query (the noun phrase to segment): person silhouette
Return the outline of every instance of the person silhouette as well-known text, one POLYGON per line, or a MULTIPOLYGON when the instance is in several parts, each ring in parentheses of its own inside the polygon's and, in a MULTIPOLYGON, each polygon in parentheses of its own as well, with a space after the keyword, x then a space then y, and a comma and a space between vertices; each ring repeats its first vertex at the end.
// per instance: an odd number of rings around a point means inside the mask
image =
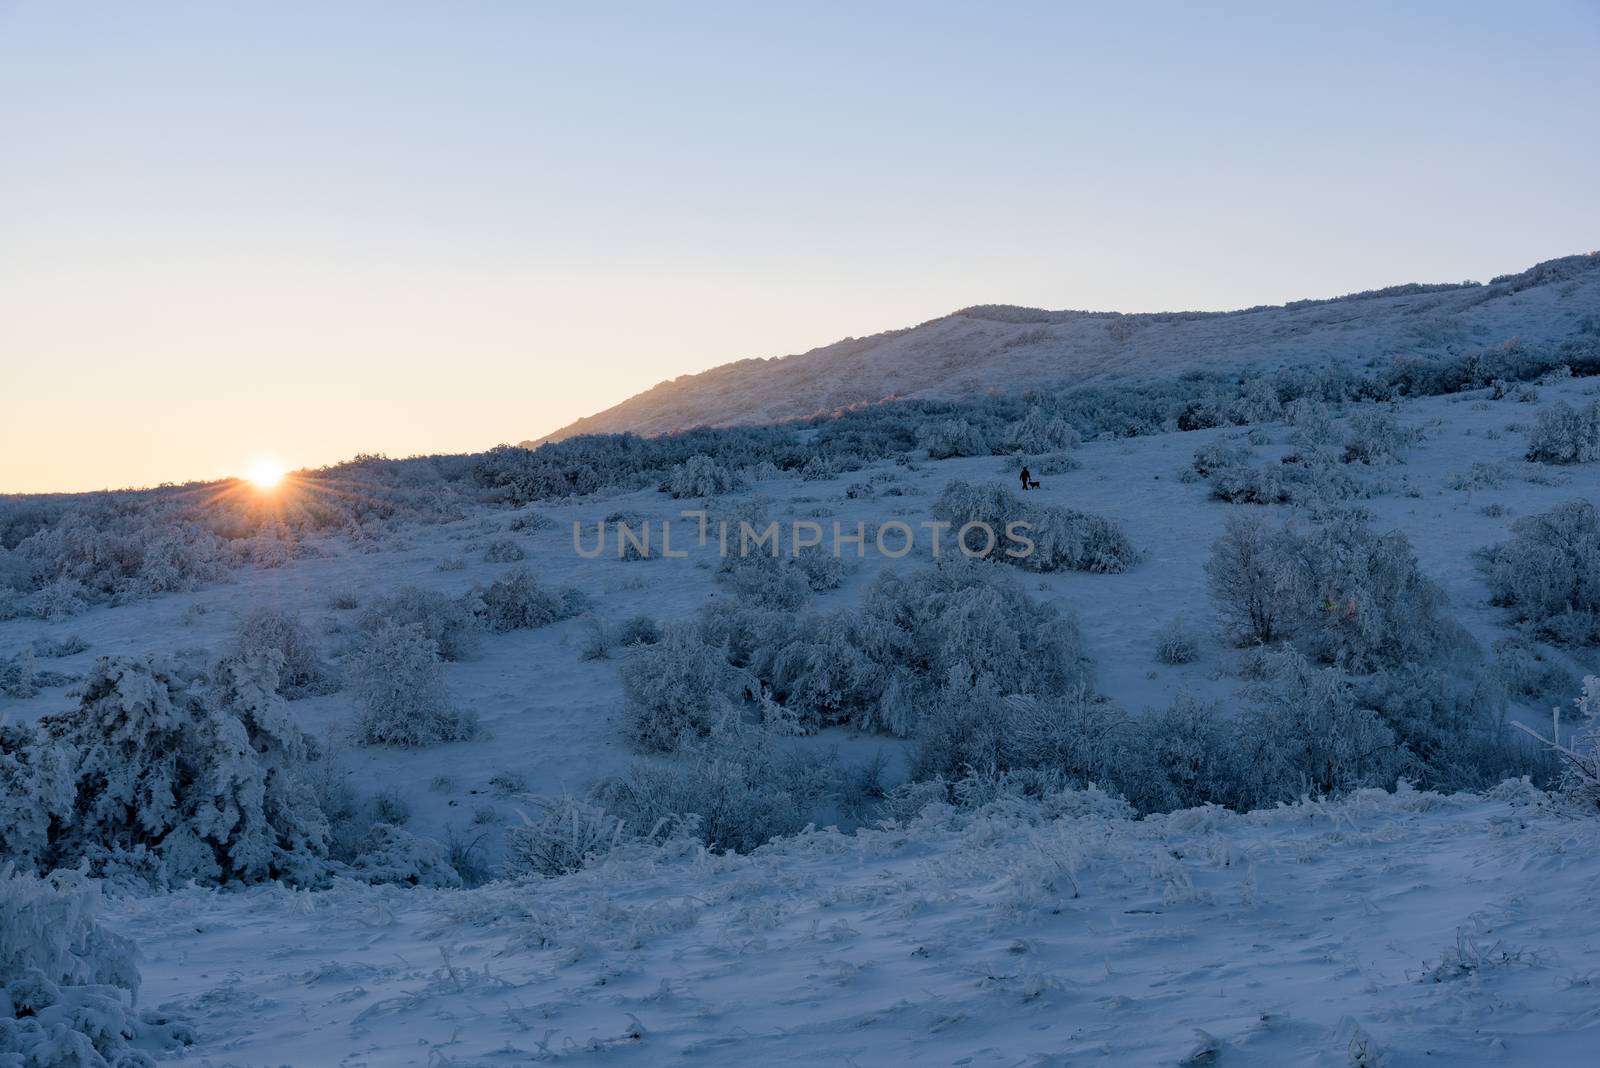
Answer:
POLYGON ((1020 472, 1020 478, 1022 490, 1025 491, 1029 489, 1031 477, 1030 472, 1025 465, 1020 472))

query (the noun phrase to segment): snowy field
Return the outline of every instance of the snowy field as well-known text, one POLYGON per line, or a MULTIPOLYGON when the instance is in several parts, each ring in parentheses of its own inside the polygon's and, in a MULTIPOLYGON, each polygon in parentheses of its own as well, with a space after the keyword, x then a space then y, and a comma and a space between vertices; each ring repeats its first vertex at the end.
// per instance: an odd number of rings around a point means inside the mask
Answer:
MULTIPOLYGON (((814 830, 743 855, 712 854, 696 843, 626 844, 576 873, 448 889, 339 882, 327 889, 112 891, 101 920, 139 947, 142 1007, 189 1021, 194 1044, 150 1051, 157 1059, 221 1065, 495 1065, 547 1060, 731 1064, 1585 1064, 1600 1048, 1600 822, 1524 783, 1472 795, 1372 791, 1240 815, 1215 806, 1141 817, 1096 790, 900 814, 832 811, 814 830)), ((459 521, 409 527, 376 544, 321 537, 308 558, 233 572, 226 582, 51 620, 0 621, 0 654, 77 637, 84 648, 43 665, 67 677, 89 673, 97 657, 158 655, 199 663, 227 653, 243 619, 266 605, 298 617, 333 661, 359 639, 358 605, 409 585, 458 596, 525 567, 549 587, 577 587, 588 599, 582 615, 545 626, 476 635, 471 653, 442 669, 451 703, 477 716, 476 736, 413 750, 353 744, 357 697, 348 687, 288 704, 350 792, 383 800, 410 835, 463 847, 485 880, 500 872, 510 829, 537 812, 534 799, 574 795, 644 759, 622 735, 624 648, 596 660, 583 655, 592 620, 683 622, 734 597, 683 511, 701 504, 648 490, 476 511, 459 521), (583 559, 572 536, 619 512, 672 527, 681 558, 583 559)), ((1026 594, 1076 617, 1098 692, 1131 711, 1166 707, 1184 693, 1234 709, 1247 686, 1247 654, 1218 627, 1205 565, 1229 515, 1293 516, 1289 506, 1222 503, 1205 480, 1179 477, 1202 446, 1248 436, 1237 427, 1085 443, 1026 500, 1084 510, 1117 522, 1140 554, 1125 574, 1018 573, 1026 594), (1160 663, 1155 648, 1175 619, 1198 637, 1190 663, 1160 663)), ((1551 403, 1590 404, 1595 378, 1542 383, 1530 403, 1481 391, 1407 401, 1395 418, 1421 435, 1400 463, 1360 468, 1376 530, 1400 529, 1484 657, 1515 632, 1472 554, 1510 538, 1512 522, 1574 500, 1600 500, 1600 467, 1524 463, 1528 425, 1551 403)), ((950 480, 1015 485, 1015 467, 999 456, 870 465, 826 480, 764 479, 714 502, 714 515, 761 497, 772 520, 918 525, 950 480)), ((858 768, 881 758, 886 787, 906 778, 914 741, 834 725, 782 745, 858 768)), ((902 561, 846 554, 844 580, 806 605, 821 611, 858 604, 883 571, 927 564, 927 542, 902 561)), ((73 704, 70 677, 4 705, 9 721, 23 725, 73 704)), ((1573 680, 1600 672, 1593 647, 1539 645, 1540 655, 1573 680)), ((1270 464, 1294 449, 1280 420, 1249 430, 1255 460, 1270 464)), ((1552 704, 1577 694, 1511 698, 1510 717, 1548 730, 1552 704)))

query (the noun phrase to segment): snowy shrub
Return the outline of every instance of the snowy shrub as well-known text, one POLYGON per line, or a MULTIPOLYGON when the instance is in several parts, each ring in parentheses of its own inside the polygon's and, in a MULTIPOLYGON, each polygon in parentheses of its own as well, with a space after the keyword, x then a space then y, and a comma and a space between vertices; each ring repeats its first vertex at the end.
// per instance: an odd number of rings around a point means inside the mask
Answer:
POLYGON ((616 643, 624 647, 653 644, 661 639, 661 628, 651 616, 642 614, 628 619, 617 627, 614 635, 616 643))
POLYGON ((1523 739, 1508 729, 1506 689, 1490 677, 1473 672, 1427 666, 1409 665, 1360 681, 1356 695, 1361 705, 1372 709, 1394 736, 1404 763, 1399 772, 1419 787, 1443 791, 1483 790, 1508 778, 1542 774, 1542 766, 1523 739))
POLYGON ((919 436, 917 443, 919 447, 927 450, 930 459, 937 460, 957 457, 989 455, 990 449, 982 434, 964 419, 949 419, 927 426, 919 436))
POLYGON ((686 625, 668 628, 659 643, 636 646, 630 651, 620 671, 625 698, 624 733, 632 743, 646 750, 665 752, 677 749, 687 737, 709 737, 737 718, 747 687, 743 674, 728 665, 722 649, 707 645, 697 627, 686 625))
POLYGON ((1287 413, 1292 430, 1290 440, 1293 445, 1302 450, 1317 450, 1334 445, 1338 440, 1338 432, 1328 408, 1319 398, 1307 396, 1296 399, 1290 404, 1287 413))
POLYGON ((579 870, 590 860, 608 853, 625 839, 626 825, 594 803, 564 796, 539 799, 537 819, 524 814, 520 825, 509 828, 506 834, 505 872, 512 877, 539 876, 548 878, 579 870))
POLYGON ((468 738, 476 731, 472 718, 453 708, 445 688, 437 643, 418 624, 389 623, 370 633, 355 653, 354 680, 360 708, 354 734, 362 744, 412 748, 468 738))
POLYGON ((1510 638, 1496 644, 1495 676, 1511 698, 1540 704, 1552 695, 1565 695, 1578 689, 1578 679, 1560 663, 1526 639, 1510 638))
POLYGON ((40 669, 34 647, 25 647, 16 656, 0 661, 0 696, 21 699, 33 697, 44 688, 65 685, 72 677, 62 673, 40 669))
POLYGON ((727 637, 729 656, 770 691, 771 697, 813 723, 848 722, 862 729, 910 737, 942 690, 962 680, 973 685, 986 675, 1001 694, 1047 694, 1087 686, 1090 674, 1075 621, 1048 604, 1031 600, 1017 583, 983 564, 955 555, 904 576, 886 571, 858 606, 823 617, 754 612, 707 625, 711 633, 727 637))
POLYGON ((280 659, 278 675, 280 690, 287 699, 292 700, 336 692, 340 681, 321 659, 309 632, 296 616, 273 608, 260 608, 244 618, 238 633, 235 648, 246 658, 261 653, 271 653, 280 659))
POLYGON ((353 875, 372 883, 452 889, 458 889, 464 884, 461 875, 450 862, 447 847, 434 839, 420 837, 390 824, 378 823, 371 829, 369 842, 351 866, 353 875))
POLYGON ((1474 462, 1467 473, 1453 473, 1446 481, 1447 488, 1454 490, 1470 491, 1474 490, 1500 488, 1509 476, 1503 465, 1497 463, 1474 462))
POLYGON ((839 477, 844 469, 843 465, 835 458, 818 456, 814 456, 807 460, 801 469, 800 473, 802 481, 824 481, 839 477))
POLYGON ((697 838, 717 850, 749 852, 777 836, 799 832, 829 788, 829 776, 813 757, 778 749, 760 740, 731 735, 714 742, 689 745, 670 762, 635 762, 626 773, 599 783, 593 794, 604 811, 636 833, 652 837, 668 836, 697 838))
POLYGON ((747 484, 741 476, 706 455, 696 455, 675 466, 661 488, 675 498, 712 497, 744 489, 747 484))
POLYGON ((1486 550, 1482 556, 1494 602, 1511 609, 1517 621, 1528 624, 1538 635, 1559 643, 1600 644, 1600 515, 1591 501, 1574 500, 1543 514, 1521 518, 1512 523, 1513 539, 1486 550))
POLYGON ((1182 619, 1174 619, 1161 629, 1157 637, 1156 656, 1161 663, 1169 665, 1181 665, 1191 663, 1199 657, 1199 638, 1182 619))
POLYGON ((1119 766, 1120 786, 1141 811, 1172 811, 1209 803, 1229 805, 1238 804, 1238 746, 1233 726, 1215 703, 1204 703, 1187 694, 1180 694, 1168 708, 1149 713, 1133 725, 1135 756, 1119 766))
POLYGON ((1561 768, 1560 785, 1568 797, 1591 812, 1600 810, 1600 677, 1590 676, 1584 679, 1583 691, 1574 701, 1579 727, 1564 742, 1561 734, 1562 724, 1560 707, 1553 709, 1552 737, 1548 738, 1526 726, 1517 724, 1559 759, 1561 768))
POLYGON ((478 617, 489 631, 499 633, 525 629, 536 629, 572 617, 582 610, 586 599, 579 590, 569 587, 554 591, 544 588, 524 568, 519 568, 478 593, 478 617))
POLYGON ((153 1063, 149 1052, 193 1041, 189 1028, 132 1008, 140 983, 133 943, 99 926, 99 887, 78 872, 58 871, 45 878, 15 872, 9 863, 0 866, 0 1035, 0 1064, 22 1068, 126 1068, 153 1063))
POLYGON ((912 777, 920 780, 938 777, 955 780, 971 773, 995 773, 1031 768, 1050 768, 1080 785, 1111 780, 1128 739, 1126 718, 1116 706, 1079 688, 1041 695, 1003 693, 994 676, 958 672, 928 709, 912 766, 912 777))
POLYGON ((1344 462, 1377 465, 1404 462, 1404 455, 1421 436, 1417 431, 1401 427, 1395 417, 1387 412, 1370 410, 1357 412, 1349 418, 1345 441, 1344 462))
POLYGON ((1564 402, 1558 402, 1539 412, 1534 426, 1529 434, 1526 458, 1531 461, 1554 464, 1569 464, 1591 462, 1600 459, 1600 401, 1593 401, 1581 409, 1575 409, 1564 402))
MULTIPOLYGON (((1116 574, 1128 570, 1137 561, 1137 552, 1118 525, 1102 517, 1059 507, 1032 505, 1003 486, 954 480, 948 483, 930 511, 935 519, 949 523, 956 538, 966 524, 985 524, 995 537, 984 557, 1003 560, 1032 571, 1047 572, 1073 570, 1116 574), (1013 528, 1033 542, 1032 548, 1011 540, 1012 524, 1027 523, 1028 528, 1013 528)), ((969 536, 966 548, 978 555, 989 539, 979 531, 969 536)))
POLYGON ((752 551, 749 555, 731 554, 723 558, 720 570, 721 577, 740 599, 766 608, 791 611, 800 608, 810 597, 809 575, 792 560, 752 551))
POLYGON ((818 592, 837 589, 844 583, 845 571, 843 561, 820 545, 801 548, 793 557, 793 565, 803 577, 809 589, 818 592))
POLYGON ((515 540, 508 538, 501 538, 490 541, 485 550, 483 556, 484 562, 495 563, 513 563, 525 559, 525 552, 515 540))
POLYGON ((386 627, 416 627, 437 646, 438 653, 446 661, 463 661, 474 651, 478 639, 475 601, 449 598, 438 592, 417 587, 406 587, 385 598, 374 601, 361 613, 360 628, 370 635, 386 627))
POLYGON ((1269 653, 1267 677, 1251 689, 1252 705, 1242 714, 1238 728, 1239 764, 1244 806, 1252 808, 1371 786, 1390 786, 1406 766, 1394 734, 1374 711, 1359 707, 1335 669, 1319 669, 1295 651, 1269 653))
MULTIPOLYGON (((1060 417, 1049 415, 1040 405, 1031 405, 1023 418, 1007 425, 998 437, 997 448, 1003 452, 1044 453, 1063 452, 1079 445, 1082 438, 1073 427, 1060 417)), ((963 453, 959 455, 976 455, 976 453, 963 453)))
POLYGON ((305 883, 320 877, 328 828, 302 773, 311 743, 276 690, 275 657, 264 653, 222 662, 216 684, 208 689, 205 678, 187 678, 168 666, 124 658, 101 658, 80 688, 78 709, 44 718, 40 723, 51 739, 71 752, 75 799, 71 816, 52 828, 52 862, 65 866, 84 864, 94 873, 146 879, 166 886, 192 879, 209 885, 281 879, 305 883))
POLYGON ((25 870, 38 870, 51 860, 52 830, 64 825, 72 816, 75 797, 73 765, 76 754, 33 729, 0 722, 0 856, 20 865, 25 870))
POLYGON ((581 621, 582 625, 582 636, 579 656, 586 661, 595 661, 609 659, 613 638, 611 631, 602 620, 591 616, 581 621))
POLYGON ((1438 586, 1421 573, 1407 539, 1399 531, 1376 535, 1362 516, 1342 514, 1305 536, 1287 526, 1274 530, 1257 517, 1230 516, 1206 566, 1211 590, 1222 617, 1246 643, 1266 644, 1291 638, 1317 660, 1360 673, 1429 659, 1471 645, 1464 633, 1441 614, 1445 597, 1438 586))

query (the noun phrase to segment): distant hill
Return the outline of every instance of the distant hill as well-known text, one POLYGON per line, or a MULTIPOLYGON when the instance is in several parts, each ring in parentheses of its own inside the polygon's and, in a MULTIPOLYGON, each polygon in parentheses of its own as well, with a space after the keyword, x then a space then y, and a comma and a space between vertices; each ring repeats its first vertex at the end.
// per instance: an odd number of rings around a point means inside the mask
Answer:
POLYGON ((772 359, 747 359, 667 381, 526 445, 583 434, 630 431, 651 436, 691 427, 774 423, 899 398, 952 398, 979 392, 1011 392, 1042 385, 1065 386, 1197 369, 1293 366, 1346 362, 1356 365, 1402 356, 1455 353, 1520 337, 1527 343, 1554 343, 1574 334, 1585 317, 1600 317, 1600 252, 1552 260, 1485 284, 1403 285, 1344 296, 1229 312, 1121 313, 1046 310, 1002 305, 973 306, 918 325, 772 359))

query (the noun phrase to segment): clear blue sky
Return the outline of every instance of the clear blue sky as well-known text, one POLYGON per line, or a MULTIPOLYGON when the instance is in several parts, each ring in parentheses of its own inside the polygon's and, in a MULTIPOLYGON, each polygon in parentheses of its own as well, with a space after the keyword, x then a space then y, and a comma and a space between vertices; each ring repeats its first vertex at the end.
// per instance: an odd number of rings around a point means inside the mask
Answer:
POLYGON ((1481 278, 1600 244, 1600 3, 1121 5, 343 3, 0 3, 0 490, 69 489, 225 475, 265 454, 292 465, 328 463, 360 451, 460 451, 538 435, 666 378, 739 358, 788 353, 987 302, 1124 310, 1237 307, 1415 280, 1481 278))

